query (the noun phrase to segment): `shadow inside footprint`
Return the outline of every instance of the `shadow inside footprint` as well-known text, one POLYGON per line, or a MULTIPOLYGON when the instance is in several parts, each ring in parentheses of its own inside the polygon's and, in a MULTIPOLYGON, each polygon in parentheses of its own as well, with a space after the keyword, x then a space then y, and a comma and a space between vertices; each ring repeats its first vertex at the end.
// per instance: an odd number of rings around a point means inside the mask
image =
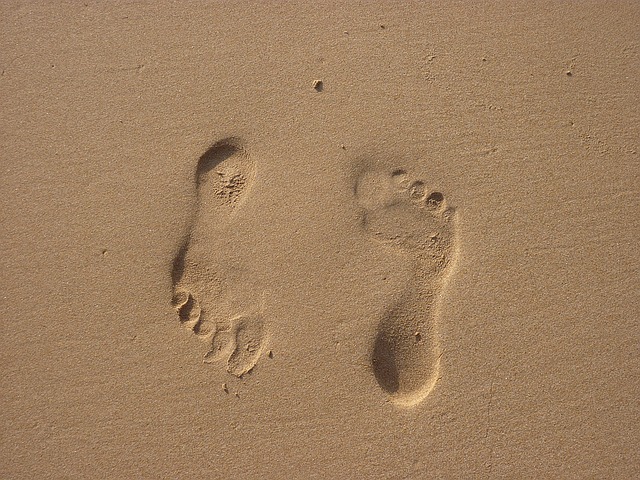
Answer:
POLYGON ((227 139, 212 146, 200 157, 197 167, 196 174, 196 180, 198 186, 203 178, 203 176, 220 164, 237 153, 239 149, 232 141, 227 139))
MULTIPOLYGON (((217 143, 206 151, 200 158, 196 170, 196 184, 198 195, 199 207, 206 209, 218 209, 222 207, 226 209, 237 207, 245 195, 251 183, 254 172, 254 165, 248 156, 238 140, 231 138, 217 143), (203 190, 204 184, 207 184, 207 190, 203 190)), ((227 210, 228 214, 233 210, 227 210)))
POLYGON ((378 334, 376 338, 372 355, 372 364, 375 377, 381 388, 389 394, 395 394, 399 389, 399 375, 395 357, 395 350, 384 335, 378 334))

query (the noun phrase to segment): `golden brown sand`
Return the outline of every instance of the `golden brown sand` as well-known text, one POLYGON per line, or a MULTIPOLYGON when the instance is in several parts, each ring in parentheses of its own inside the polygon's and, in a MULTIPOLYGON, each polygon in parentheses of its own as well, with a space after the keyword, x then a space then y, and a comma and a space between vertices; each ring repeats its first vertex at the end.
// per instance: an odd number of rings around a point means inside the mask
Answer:
POLYGON ((639 178, 640 3, 634 2, 457 2, 5 2, 0 5, 0 104, 3 326, 0 478, 340 478, 632 478, 640 476, 639 345, 639 178))

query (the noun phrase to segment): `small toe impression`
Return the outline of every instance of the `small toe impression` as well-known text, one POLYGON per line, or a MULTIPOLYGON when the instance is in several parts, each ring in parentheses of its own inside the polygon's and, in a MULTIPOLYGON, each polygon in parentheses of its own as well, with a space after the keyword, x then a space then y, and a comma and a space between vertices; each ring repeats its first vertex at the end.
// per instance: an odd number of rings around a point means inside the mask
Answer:
POLYGON ((187 302, 189 298, 189 294, 187 291, 183 290, 176 290, 173 295, 172 299, 171 304, 174 308, 179 309, 187 302))
POLYGON ((443 209, 445 205, 444 195, 440 192, 435 191, 430 193, 428 197, 426 198, 425 203, 426 207, 430 209, 430 210, 439 211, 443 209))
POLYGON ((205 337, 210 335, 215 332, 216 328, 215 324, 203 318, 202 313, 199 320, 193 327, 193 332, 197 335, 201 337, 205 337))
POLYGON ((180 322, 185 325, 194 325, 198 322, 200 318, 201 310, 200 306, 198 302, 191 294, 187 294, 186 300, 178 309, 178 313, 180 322))

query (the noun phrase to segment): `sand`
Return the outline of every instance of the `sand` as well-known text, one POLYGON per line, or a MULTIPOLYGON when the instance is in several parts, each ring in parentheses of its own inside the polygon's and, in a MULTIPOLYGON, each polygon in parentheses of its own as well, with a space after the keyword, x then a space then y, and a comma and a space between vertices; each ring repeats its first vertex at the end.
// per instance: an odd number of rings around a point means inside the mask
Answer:
POLYGON ((638 184, 640 3, 634 2, 456 2, 46 2, 3 2, 0 8, 0 87, 2 306, 1 478, 268 478, 407 479, 446 478, 632 478, 640 475, 638 236, 640 229, 638 184))

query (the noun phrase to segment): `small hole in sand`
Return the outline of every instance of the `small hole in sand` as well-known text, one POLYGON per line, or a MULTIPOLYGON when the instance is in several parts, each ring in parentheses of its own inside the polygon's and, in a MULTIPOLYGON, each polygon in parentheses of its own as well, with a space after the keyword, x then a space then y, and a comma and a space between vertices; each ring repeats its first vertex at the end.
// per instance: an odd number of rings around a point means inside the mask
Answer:
POLYGON ((428 204, 435 206, 439 205, 444 199, 444 197, 442 193, 438 192, 433 192, 428 196, 427 200, 428 204))

